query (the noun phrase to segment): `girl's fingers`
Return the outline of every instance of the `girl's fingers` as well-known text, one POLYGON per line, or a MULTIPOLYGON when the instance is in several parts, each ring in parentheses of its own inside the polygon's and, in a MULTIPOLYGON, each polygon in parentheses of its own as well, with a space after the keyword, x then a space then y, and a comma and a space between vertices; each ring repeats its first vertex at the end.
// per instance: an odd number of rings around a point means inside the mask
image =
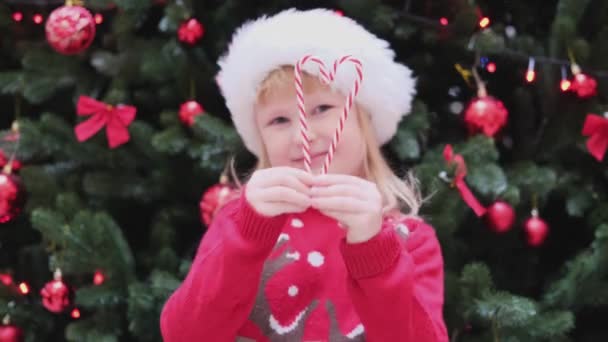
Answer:
POLYGON ((317 197, 334 197, 338 196, 349 197, 353 197, 361 199, 365 199, 365 192, 359 187, 355 186, 351 184, 333 184, 335 185, 323 186, 313 186, 310 191, 310 195, 314 198, 317 197))
POLYGON ((283 186, 275 186, 273 187, 267 188, 260 192, 260 198, 263 202, 272 203, 280 203, 285 204, 296 205, 302 207, 309 207, 311 202, 310 197, 289 187, 283 186))
POLYGON ((276 174, 270 174, 265 182, 267 183, 267 186, 277 186, 277 185, 289 187, 298 191, 305 194, 308 194, 310 186, 312 185, 312 176, 306 172, 298 169, 285 167, 280 167, 276 174))
POLYGON ((270 216, 274 216, 279 215, 286 213, 301 213, 305 211, 308 207, 304 207, 296 205, 289 204, 283 203, 275 203, 271 202, 266 204, 262 207, 265 212, 269 213, 270 216))
POLYGON ((318 175, 313 178, 313 186, 325 186, 337 184, 348 184, 357 185, 363 188, 369 187, 369 182, 359 177, 354 176, 350 175, 340 174, 326 174, 324 175, 318 175))
POLYGON ((370 211, 369 204, 356 198, 351 197, 333 196, 331 197, 315 197, 311 199, 311 205, 315 208, 321 210, 336 211, 342 213, 360 213, 370 211))

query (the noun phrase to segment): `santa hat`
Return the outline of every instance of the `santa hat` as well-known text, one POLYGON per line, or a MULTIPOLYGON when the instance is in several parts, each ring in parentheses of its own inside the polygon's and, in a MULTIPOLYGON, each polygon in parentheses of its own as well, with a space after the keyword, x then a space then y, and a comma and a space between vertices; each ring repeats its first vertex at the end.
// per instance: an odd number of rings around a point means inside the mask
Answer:
MULTIPOLYGON (((371 115, 371 121, 380 145, 388 142, 396 132, 399 120, 410 111, 412 99, 415 93, 415 82, 410 69, 394 60, 395 54, 387 42, 369 32, 353 20, 326 9, 318 9, 303 11, 289 9, 270 17, 265 16, 246 23, 236 30, 227 51, 218 61, 220 69, 216 79, 223 95, 235 126, 245 145, 252 153, 259 157, 263 147, 255 122, 254 107, 260 84, 272 70, 288 65, 295 66, 299 59, 308 54, 317 56, 329 67, 333 65, 334 60, 345 55, 351 55, 361 61, 363 68, 363 82, 355 101, 371 115)), ((346 96, 349 92, 356 75, 350 64, 346 63, 339 69, 331 86, 346 96)), ((303 66, 304 71, 314 76, 319 76, 318 64, 308 63, 303 66)))

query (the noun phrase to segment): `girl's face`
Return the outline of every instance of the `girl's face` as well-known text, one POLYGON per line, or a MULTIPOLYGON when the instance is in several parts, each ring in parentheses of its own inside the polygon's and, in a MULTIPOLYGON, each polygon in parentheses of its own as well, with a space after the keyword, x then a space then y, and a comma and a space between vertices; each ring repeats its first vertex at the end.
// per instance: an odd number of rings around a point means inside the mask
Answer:
MULTIPOLYGON (((295 90, 295 86, 286 86, 267 92, 255 105, 256 124, 262 138, 271 167, 286 166, 304 169, 303 148, 295 90)), ((324 162, 346 100, 344 96, 315 80, 318 84, 304 91, 310 141, 311 166, 314 173, 318 174, 322 167, 324 162)), ((360 127, 356 104, 350 111, 328 171, 328 173, 348 174, 363 177, 364 173, 365 143, 360 127)))

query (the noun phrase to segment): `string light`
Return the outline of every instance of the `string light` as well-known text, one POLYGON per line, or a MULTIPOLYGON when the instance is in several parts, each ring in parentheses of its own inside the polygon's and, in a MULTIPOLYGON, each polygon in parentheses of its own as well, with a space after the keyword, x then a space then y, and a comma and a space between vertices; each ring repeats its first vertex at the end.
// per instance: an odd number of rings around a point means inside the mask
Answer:
POLYGON ((439 21, 442 26, 448 26, 449 24, 449 22, 447 18, 445 17, 441 17, 439 21))
POLYGON ((16 22, 21 22, 23 19, 23 13, 21 12, 14 12, 12 15, 13 20, 16 22))
POLYGON ((561 74, 560 89, 564 92, 568 91, 569 90, 571 86, 571 82, 567 77, 567 71, 565 66, 562 66, 561 69, 561 74))
POLYGON ((535 65, 535 61, 534 58, 530 57, 528 65, 528 67, 525 78, 528 83, 532 83, 535 79, 536 77, 536 73, 534 69, 535 65))
POLYGON ((493 62, 491 62, 487 64, 486 70, 491 73, 494 73, 496 71, 497 67, 495 63, 493 62))
POLYGON ((77 319, 81 317, 81 314, 79 309, 78 308, 74 308, 71 313, 71 317, 75 319, 77 319))
POLYGON ((9 274, 0 274, 0 283, 5 284, 3 285, 8 286, 12 284, 13 280, 11 275, 9 274))
POLYGON ((479 25, 480 27, 485 29, 486 28, 490 25, 490 19, 488 17, 484 17, 479 21, 479 25))
POLYGON ((339 10, 334 10, 334 13, 338 15, 338 16, 342 16, 344 15, 343 11, 339 10))
POLYGON ((100 271, 96 271, 93 278, 93 283, 96 285, 100 285, 105 281, 105 277, 104 276, 100 271))
POLYGON ((102 14, 98 13, 94 15, 94 20, 96 24, 100 24, 104 22, 103 21, 104 19, 102 14))
POLYGON ((18 287, 21 294, 26 295, 30 292, 30 289, 28 284, 24 282, 21 282, 18 287))
POLYGON ((41 24, 43 21, 43 17, 42 15, 37 13, 33 17, 33 22, 37 24, 41 24))

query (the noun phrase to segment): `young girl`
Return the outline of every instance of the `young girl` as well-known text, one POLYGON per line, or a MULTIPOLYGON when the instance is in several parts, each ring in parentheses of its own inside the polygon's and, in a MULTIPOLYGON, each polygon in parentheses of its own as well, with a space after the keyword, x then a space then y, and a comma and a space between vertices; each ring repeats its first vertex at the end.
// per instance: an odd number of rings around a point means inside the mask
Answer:
POLYGON ((351 20, 328 10, 307 11, 289 10, 248 23, 237 31, 226 54, 220 59, 218 80, 237 129, 248 149, 258 157, 258 165, 238 198, 228 203, 219 211, 200 244, 189 274, 164 305, 160 321, 162 336, 166 342, 189 341, 369 341, 376 342, 411 341, 448 341, 442 316, 443 298, 443 259, 433 228, 417 217, 420 199, 412 181, 404 181, 392 173, 379 148, 395 134, 398 122, 409 110, 414 88, 410 70, 394 61, 394 53, 387 44, 351 20), (359 94, 351 110, 327 174, 319 174, 354 76, 348 65, 342 66, 331 86, 321 84, 315 65, 305 66, 303 80, 313 174, 305 172, 294 82, 294 63, 309 52, 320 57, 329 65, 340 56, 350 53, 362 61, 364 78, 359 94))

